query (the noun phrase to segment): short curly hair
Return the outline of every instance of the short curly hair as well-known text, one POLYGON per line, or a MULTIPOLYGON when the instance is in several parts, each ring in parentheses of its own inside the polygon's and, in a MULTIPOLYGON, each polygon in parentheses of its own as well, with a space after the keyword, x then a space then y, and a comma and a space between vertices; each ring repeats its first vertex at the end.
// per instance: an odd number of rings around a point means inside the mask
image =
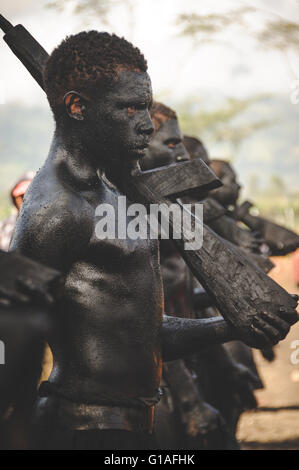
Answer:
POLYGON ((63 111, 64 107, 63 98, 68 91, 74 90, 78 92, 85 93, 96 90, 100 93, 104 91, 117 77, 119 72, 123 70, 129 70, 139 72, 147 72, 147 63, 141 51, 123 38, 105 32, 89 31, 67 37, 51 54, 46 64, 44 72, 44 80, 45 88, 50 105, 56 118, 63 111))
POLYGON ((187 150, 190 155, 191 159, 200 158, 209 165, 210 161, 209 156, 206 148, 201 140, 195 137, 189 136, 184 135, 183 142, 187 150))
POLYGON ((150 112, 151 118, 153 122, 155 129, 156 133, 165 121, 173 119, 177 120, 177 115, 175 111, 161 103, 156 101, 154 101, 151 107, 150 112))

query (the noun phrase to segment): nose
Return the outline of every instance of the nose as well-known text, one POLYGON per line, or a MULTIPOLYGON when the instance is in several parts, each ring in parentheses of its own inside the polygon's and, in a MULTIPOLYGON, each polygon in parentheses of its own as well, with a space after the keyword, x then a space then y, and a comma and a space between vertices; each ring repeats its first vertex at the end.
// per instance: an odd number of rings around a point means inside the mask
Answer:
POLYGON ((141 134, 150 136, 153 134, 154 130, 154 125, 151 119, 149 112, 147 112, 145 118, 142 123, 139 127, 138 132, 141 134))
POLYGON ((182 162, 190 160, 190 156, 185 147, 183 143, 177 145, 176 157, 176 161, 178 162, 182 162))

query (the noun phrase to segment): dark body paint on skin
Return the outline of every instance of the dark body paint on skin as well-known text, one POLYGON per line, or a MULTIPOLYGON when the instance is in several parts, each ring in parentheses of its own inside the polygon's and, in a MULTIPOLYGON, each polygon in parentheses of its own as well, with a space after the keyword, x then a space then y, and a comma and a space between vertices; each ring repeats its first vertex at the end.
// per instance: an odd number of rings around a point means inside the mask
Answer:
MULTIPOLYGON (((152 95, 148 74, 122 71, 118 79, 103 96, 83 102, 82 115, 78 121, 71 118, 58 123, 48 159, 33 181, 24 201, 13 239, 11 247, 62 271, 65 276, 64 292, 53 320, 53 332, 48 339, 54 356, 54 368, 49 380, 55 395, 77 402, 114 406, 135 406, 148 398, 147 403, 155 400, 161 377, 162 351, 167 351, 170 338, 170 359, 175 345, 171 338, 183 334, 179 354, 187 336, 191 336, 193 349, 201 348, 208 341, 220 342, 234 336, 224 320, 220 319, 187 325, 167 319, 162 322, 164 302, 157 240, 98 240, 95 236, 95 209, 99 204, 108 203, 116 208, 122 189, 123 174, 143 156, 154 128, 149 113, 152 95)), ((68 429, 76 427, 76 416, 64 404, 58 414, 59 407, 50 397, 39 400, 38 414, 41 420, 41 428, 46 430, 44 443, 62 426, 65 433, 65 421, 60 417, 67 413, 68 429)), ((98 427, 101 423, 97 414, 93 426, 98 427)), ((117 421, 110 425, 117 428, 117 421)))
POLYGON ((164 166, 178 162, 190 160, 190 157, 182 141, 182 136, 178 121, 174 119, 171 119, 164 122, 151 140, 145 155, 141 162, 141 167, 143 171, 152 169, 164 166))
POLYGON ((240 195, 241 185, 238 183, 236 174, 231 166, 227 162, 223 162, 218 160, 212 160, 210 165, 213 170, 221 180, 223 186, 211 192, 212 197, 225 207, 231 205, 235 205, 240 195))
POLYGON ((154 240, 98 240, 95 235, 95 209, 99 204, 108 203, 116 208, 120 191, 112 185, 106 184, 97 174, 97 168, 107 169, 109 164, 111 179, 118 180, 124 167, 131 161, 142 156, 141 146, 145 145, 153 129, 148 110, 151 99, 151 88, 148 75, 122 71, 116 85, 88 112, 87 121, 97 119, 93 129, 78 136, 67 134, 67 139, 56 130, 48 159, 34 180, 26 196, 13 238, 12 249, 16 249, 61 270, 65 276, 64 294, 55 315, 54 330, 49 341, 54 355, 54 368, 49 380, 68 397, 94 402, 95 398, 101 403, 101 396, 120 397, 153 397, 159 385, 161 364, 159 335, 162 323, 163 299, 159 262, 158 242, 154 240), (135 103, 139 108, 129 120, 127 106, 135 103), (95 143, 90 132, 100 133, 100 139, 95 143), (100 148, 99 141, 105 142, 100 148))

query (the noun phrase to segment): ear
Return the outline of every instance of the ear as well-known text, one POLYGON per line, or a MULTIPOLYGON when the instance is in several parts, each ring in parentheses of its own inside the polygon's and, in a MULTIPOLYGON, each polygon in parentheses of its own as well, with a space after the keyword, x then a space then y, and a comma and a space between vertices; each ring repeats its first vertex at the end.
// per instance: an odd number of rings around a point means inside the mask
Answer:
POLYGON ((74 91, 69 91, 64 97, 64 102, 66 110, 69 116, 70 117, 77 120, 81 120, 81 121, 85 119, 85 112, 86 108, 85 103, 85 99, 78 92, 74 91))

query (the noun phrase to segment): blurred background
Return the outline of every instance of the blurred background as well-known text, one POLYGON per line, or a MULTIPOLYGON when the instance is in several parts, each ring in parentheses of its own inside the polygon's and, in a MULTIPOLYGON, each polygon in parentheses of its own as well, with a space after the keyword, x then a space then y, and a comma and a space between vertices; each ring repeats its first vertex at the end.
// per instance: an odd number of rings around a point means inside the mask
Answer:
MULTIPOLYGON (((247 0, 202 0, 198 2, 191 0, 61 0, 1 0, 1 12, 14 24, 23 23, 49 53, 67 35, 86 29, 106 30, 124 36, 139 46, 147 58, 156 98, 175 108, 178 112, 184 132, 201 137, 212 156, 233 161, 243 187, 243 196, 254 199, 263 212, 292 228, 299 222, 299 192, 297 181, 299 170, 299 141, 297 130, 299 110, 299 2, 294 0, 247 0)), ((7 191, 22 172, 39 167, 46 158, 53 129, 52 117, 44 94, 3 42, 0 46, 1 75, 0 80, 0 218, 6 217, 10 209, 7 191)))
MULTIPOLYGON (((221 158, 233 163, 243 188, 242 199, 248 198, 254 201, 260 213, 294 230, 299 228, 299 90, 299 0, 200 0, 58 0, 1 0, 0 12, 14 24, 22 23, 49 53, 65 36, 86 29, 106 30, 125 37, 141 49, 148 61, 155 98, 174 108, 178 113, 183 132, 202 138, 212 158, 221 158)), ((0 42, 0 220, 8 216, 12 209, 8 191, 25 171, 39 169, 47 156, 53 130, 53 121, 45 95, 4 43, 0 42)), ((259 396, 260 405, 277 408, 276 412, 267 412, 245 416, 241 423, 239 438, 249 447, 270 445, 299 446, 299 410, 285 416, 278 413, 288 413, 288 407, 299 406, 299 366, 290 365, 290 341, 299 337, 298 328, 291 338, 279 346, 278 361, 270 367, 258 358, 267 388, 259 396), (282 422, 285 418, 286 436, 282 431, 282 422)), ((289 258, 277 261, 273 276, 291 291, 296 292, 290 271, 289 258)))

